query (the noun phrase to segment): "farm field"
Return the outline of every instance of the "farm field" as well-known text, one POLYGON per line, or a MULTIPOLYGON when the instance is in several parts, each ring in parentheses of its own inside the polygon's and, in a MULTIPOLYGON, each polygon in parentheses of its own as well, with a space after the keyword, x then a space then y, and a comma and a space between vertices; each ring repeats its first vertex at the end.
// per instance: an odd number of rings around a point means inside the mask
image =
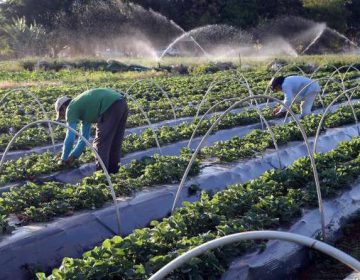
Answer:
MULTIPOLYGON (((216 63, 185 64, 186 73, 166 71, 166 67, 139 72, 107 72, 93 61, 82 62, 82 68, 26 70, 30 63, 18 62, 16 67, 3 64, 0 74, 0 151, 2 158, 0 169, 0 263, 1 279, 128 279, 148 279, 172 260, 198 245, 235 233, 263 230, 280 230, 302 234, 295 226, 310 213, 314 213, 305 235, 322 240, 323 231, 319 209, 325 212, 325 236, 334 239, 343 226, 338 220, 348 220, 360 207, 358 198, 360 167, 360 129, 357 122, 360 117, 360 67, 356 57, 332 58, 310 56, 271 63, 238 63, 234 60, 225 70, 216 63), (70 167, 58 163, 65 133, 65 128, 45 122, 55 119, 54 102, 62 95, 73 97, 91 88, 112 88, 126 93, 130 111, 122 151, 122 164, 118 173, 110 175, 112 190, 105 172, 95 170, 93 151, 89 149, 70 167), (295 117, 275 117, 273 111, 283 94, 269 90, 270 78, 281 75, 304 75, 318 81, 322 90, 315 101, 312 114, 299 120, 299 105, 292 106, 295 117), (324 202, 324 208, 319 207, 320 194, 324 202), (352 206, 346 207, 345 197, 352 206)), ((240 242, 214 249, 193 258, 165 279, 232 279, 243 259, 250 255, 260 260, 271 248, 267 240, 240 242)), ((265 262, 251 272, 254 277, 262 270, 273 270, 275 277, 308 277, 314 267, 304 276, 297 274, 303 263, 295 258, 287 271, 282 265, 270 266, 265 262)), ((353 257, 359 257, 358 249, 354 246, 353 257)), ((323 260, 317 257, 315 267, 323 260)), ((341 274, 341 279, 352 271, 341 274)))

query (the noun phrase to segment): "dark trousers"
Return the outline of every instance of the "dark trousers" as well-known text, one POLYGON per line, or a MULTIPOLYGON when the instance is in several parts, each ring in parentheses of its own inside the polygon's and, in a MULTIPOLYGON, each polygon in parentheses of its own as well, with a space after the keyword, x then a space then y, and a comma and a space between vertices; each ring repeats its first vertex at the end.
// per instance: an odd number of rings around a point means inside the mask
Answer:
MULTIPOLYGON (((115 101, 101 116, 98 121, 96 128, 96 135, 94 141, 94 146, 105 165, 109 173, 113 174, 118 172, 121 155, 121 151, 128 114, 128 107, 127 102, 125 98, 115 101)), ((98 161, 96 161, 96 169, 100 170, 102 169, 98 161)))

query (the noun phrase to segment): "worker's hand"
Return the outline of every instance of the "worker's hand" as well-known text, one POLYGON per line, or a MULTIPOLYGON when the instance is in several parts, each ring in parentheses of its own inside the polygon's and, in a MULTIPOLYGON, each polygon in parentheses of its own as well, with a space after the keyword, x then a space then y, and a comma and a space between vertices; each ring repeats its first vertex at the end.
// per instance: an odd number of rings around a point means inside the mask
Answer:
POLYGON ((66 159, 66 163, 69 167, 70 166, 74 163, 75 159, 73 156, 69 156, 67 160, 66 159))
POLYGON ((277 107, 279 108, 275 108, 273 111, 273 115, 278 115, 280 113, 281 107, 277 107))

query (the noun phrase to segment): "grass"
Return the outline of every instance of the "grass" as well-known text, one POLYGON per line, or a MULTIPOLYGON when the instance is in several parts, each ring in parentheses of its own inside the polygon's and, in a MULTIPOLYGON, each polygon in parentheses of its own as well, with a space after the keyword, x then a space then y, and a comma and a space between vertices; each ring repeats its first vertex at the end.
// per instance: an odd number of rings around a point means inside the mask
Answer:
MULTIPOLYGON (((253 66, 265 66, 276 58, 279 59, 283 59, 289 62, 302 63, 313 63, 321 65, 328 64, 340 63, 345 65, 359 62, 359 54, 330 54, 328 55, 309 55, 294 57, 289 56, 273 57, 240 57, 242 56, 222 58, 222 57, 211 59, 211 60, 205 57, 166 57, 159 61, 153 58, 128 58, 130 57, 113 58, 125 64, 137 64, 149 67, 156 67, 160 65, 165 66, 183 64, 181 65, 192 66, 202 64, 207 64, 213 62, 231 62, 237 65, 246 64, 253 66)), ((54 59, 38 58, 25 58, 27 59, 4 61, 0 61, 0 68, 6 71, 19 71, 23 69, 21 65, 24 61, 31 60, 39 60, 54 61, 54 59)), ((76 61, 85 59, 91 61, 99 60, 102 58, 81 57, 74 57, 76 58, 58 59, 60 61, 76 61)), ((128 73, 124 76, 130 75, 128 73)))

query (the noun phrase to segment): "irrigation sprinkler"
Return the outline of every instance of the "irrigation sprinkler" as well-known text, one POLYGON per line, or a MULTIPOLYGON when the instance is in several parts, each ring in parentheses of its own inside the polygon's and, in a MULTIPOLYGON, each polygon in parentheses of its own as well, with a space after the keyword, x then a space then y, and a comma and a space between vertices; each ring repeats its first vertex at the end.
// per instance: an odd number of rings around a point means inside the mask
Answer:
POLYGON ((184 38, 188 36, 194 43, 204 54, 207 59, 211 59, 209 55, 204 49, 194 38, 191 34, 194 30, 195 29, 188 31, 187 32, 180 27, 178 25, 179 29, 184 33, 178 37, 167 46, 167 47, 162 53, 159 58, 159 60, 162 60, 166 53, 176 44, 184 38))
MULTIPOLYGON (((325 110, 321 118, 316 132, 313 149, 313 153, 315 154, 316 152, 318 141, 321 130, 321 128, 325 119, 325 117, 329 111, 332 105, 342 96, 347 94, 347 92, 351 91, 355 91, 356 89, 360 88, 360 85, 359 85, 355 87, 347 90, 333 99, 333 100, 328 106, 325 110)), ((356 114, 357 113, 354 113, 354 117, 356 124, 357 129, 358 131, 358 135, 360 135, 360 130, 358 124, 358 120, 356 114)), ((350 95, 350 98, 352 98, 354 92, 350 95)))
MULTIPOLYGON (((130 92, 134 86, 140 83, 145 82, 150 83, 153 85, 164 94, 167 99, 169 100, 171 108, 173 112, 174 119, 176 120, 177 118, 175 107, 171 99, 166 91, 157 83, 152 79, 142 79, 135 82, 126 90, 126 94, 130 96, 130 92)), ((133 99, 135 99, 134 96, 133 99)))
MULTIPOLYGON (((39 106, 42 111, 43 114, 46 119, 50 119, 48 114, 45 109, 43 105, 37 97, 37 96, 28 91, 24 88, 19 88, 11 90, 10 91, 3 95, 1 99, 0 100, 0 106, 6 98, 6 97, 15 92, 21 92, 21 93, 29 95, 39 106)), ((56 151, 54 135, 51 124, 49 123, 48 122, 49 133, 50 131, 50 136, 52 143, 54 152, 56 151)))
POLYGON ((193 258, 202 254, 209 250, 215 249, 224 246, 243 241, 252 240, 279 240, 293 242, 321 252, 336 259, 353 270, 360 272, 360 262, 354 258, 340 250, 323 242, 303 235, 280 231, 251 231, 249 232, 245 232, 233 234, 209 241, 190 250, 174 259, 149 278, 149 280, 160 280, 165 278, 169 274, 179 267, 193 258))
POLYGON ((151 130, 152 130, 154 136, 159 152, 160 155, 162 155, 162 152, 159 140, 155 130, 152 123, 151 124, 150 120, 147 115, 142 106, 137 102, 135 98, 127 93, 124 93, 124 95, 128 98, 130 98, 139 109, 145 117, 145 118, 147 121, 151 130))
POLYGON ((46 123, 50 123, 61 126, 69 130, 77 135, 91 150, 95 155, 102 168, 108 182, 108 186, 110 190, 115 207, 117 223, 118 225, 118 234, 121 234, 120 219, 120 215, 119 210, 117 206, 117 201, 116 196, 111 180, 110 176, 101 158, 93 146, 89 143, 87 139, 74 129, 69 126, 68 125, 61 122, 50 120, 38 120, 28 124, 23 127, 13 136, 11 140, 8 144, 1 158, 0 165, 0 171, 1 169, 3 164, 6 156, 12 145, 18 136, 24 131, 30 127, 34 125, 46 123))
POLYGON ((317 170, 313 152, 310 147, 306 133, 301 123, 297 120, 296 116, 291 109, 278 99, 274 97, 266 95, 259 95, 255 96, 250 96, 243 99, 239 101, 235 101, 226 111, 224 111, 212 125, 203 137, 194 152, 184 173, 180 183, 178 187, 176 195, 173 203, 172 210, 172 214, 176 207, 178 201, 180 197, 180 194, 183 188, 192 165, 203 144, 211 133, 212 131, 224 117, 226 115, 235 107, 245 102, 255 99, 268 98, 282 106, 288 111, 296 123, 301 133, 304 140, 311 163, 311 165, 313 172, 316 188, 318 200, 320 216, 322 232, 323 239, 325 239, 325 220, 323 208, 323 203, 321 195, 320 183, 317 170))

